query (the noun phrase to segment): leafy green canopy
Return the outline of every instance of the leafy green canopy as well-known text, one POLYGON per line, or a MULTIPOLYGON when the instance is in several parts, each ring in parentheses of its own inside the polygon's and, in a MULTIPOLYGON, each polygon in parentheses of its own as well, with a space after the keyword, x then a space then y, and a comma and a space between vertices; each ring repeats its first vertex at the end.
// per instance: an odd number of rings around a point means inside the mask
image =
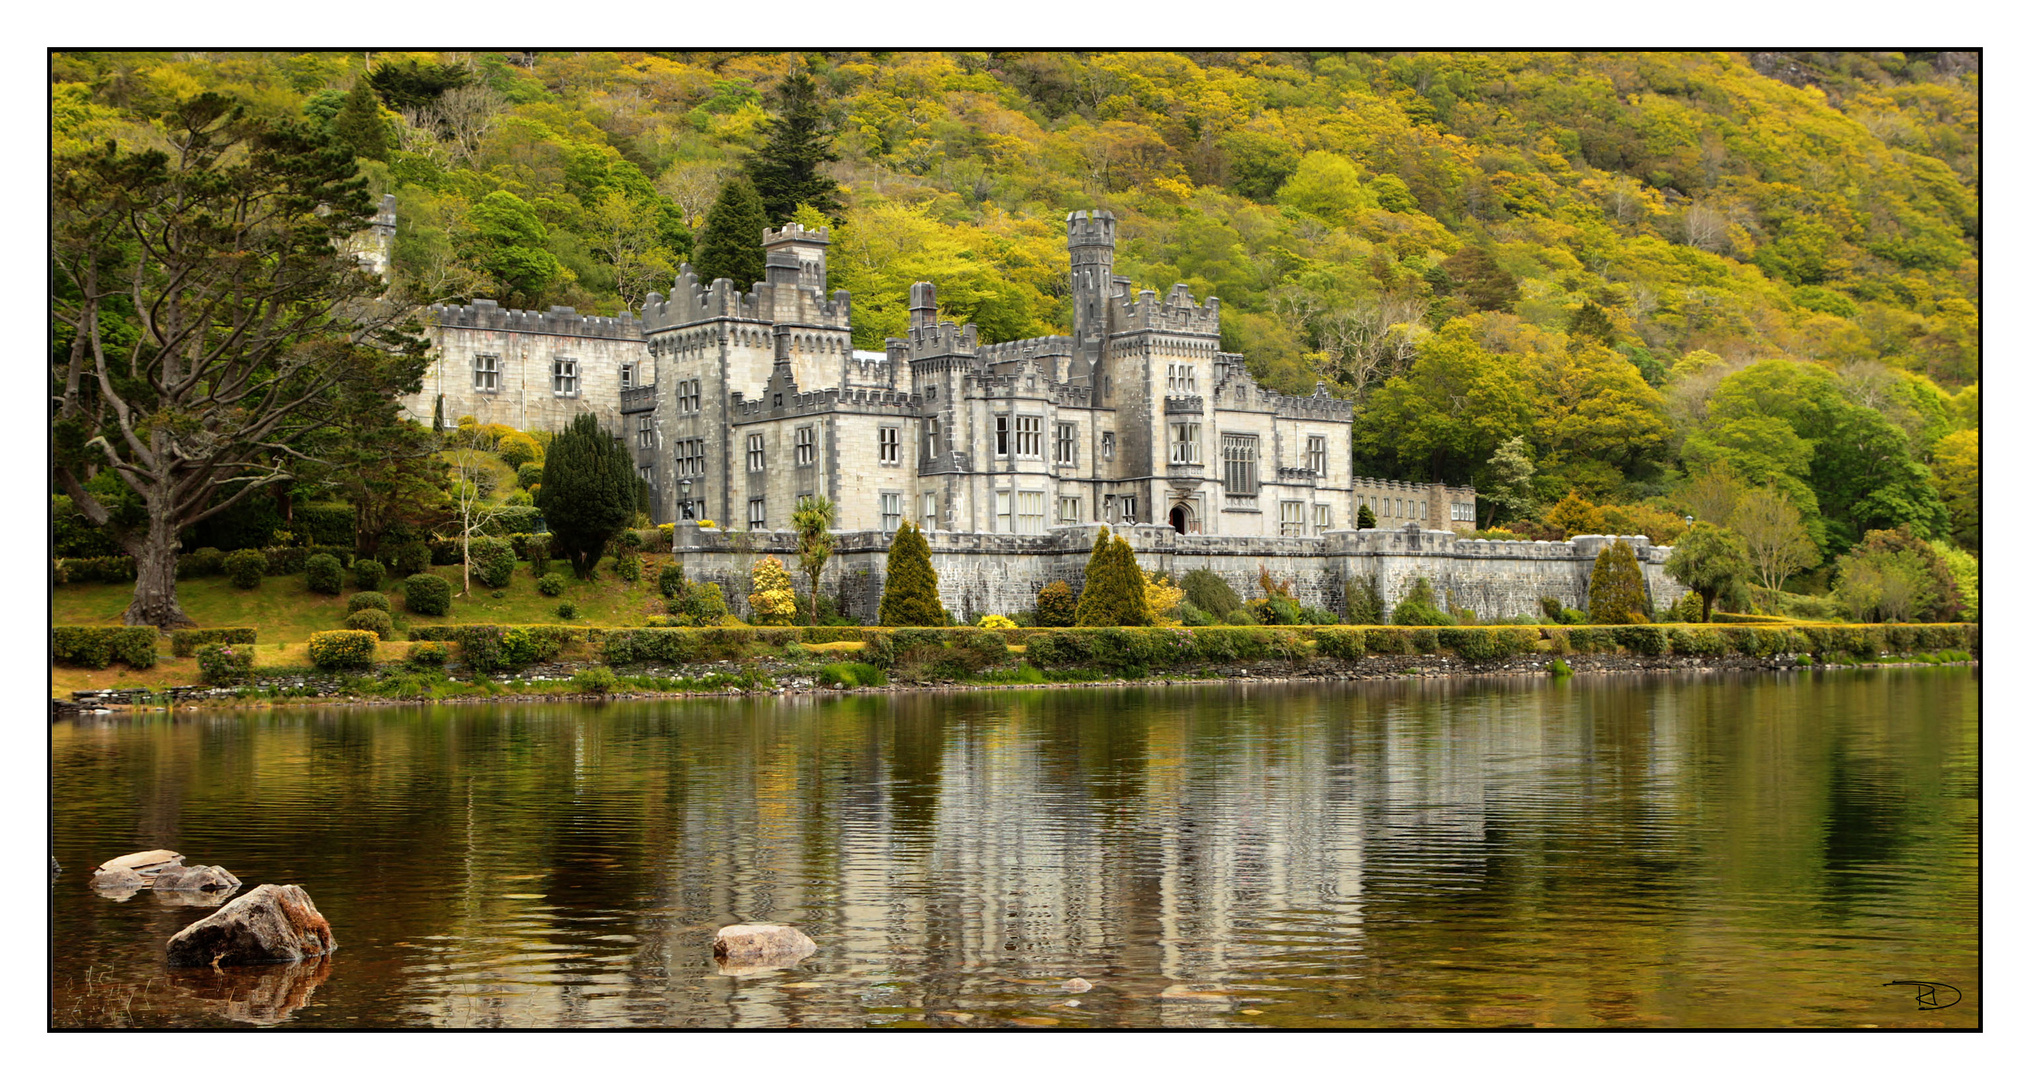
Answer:
POLYGON ((1675 540, 1671 554, 1664 563, 1665 572, 1701 597, 1704 611, 1713 612, 1717 600, 1743 592, 1752 567, 1748 551, 1740 535, 1733 530, 1707 522, 1699 522, 1675 540))

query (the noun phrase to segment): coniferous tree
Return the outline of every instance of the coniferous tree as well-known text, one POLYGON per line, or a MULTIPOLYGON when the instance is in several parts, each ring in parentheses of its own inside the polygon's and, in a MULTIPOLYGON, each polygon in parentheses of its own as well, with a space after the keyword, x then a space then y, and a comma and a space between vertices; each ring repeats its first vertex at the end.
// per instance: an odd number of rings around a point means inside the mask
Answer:
POLYGON ((709 210, 697 239, 695 272, 700 280, 708 283, 719 278, 730 278, 737 288, 746 288, 764 278, 763 230, 771 226, 753 183, 743 176, 737 176, 724 183, 717 199, 709 210))
POLYGON ((832 136, 818 100, 817 85, 801 63, 796 72, 781 82, 776 91, 777 113, 762 126, 768 142, 747 162, 747 172, 759 194, 770 226, 775 228, 792 219, 799 205, 809 206, 838 223, 843 208, 837 200, 838 184, 821 170, 823 163, 840 160, 831 148, 832 136))
POLYGON ((390 149, 390 141, 387 127, 379 114, 379 100, 367 79, 359 79, 346 95, 331 123, 333 133, 351 146, 356 156, 385 161, 390 149))
POLYGON ((1358 530, 1374 529, 1377 523, 1376 517, 1371 507, 1363 503, 1358 509, 1356 520, 1356 526, 1358 530))
POLYGON ((1080 595, 1076 621, 1077 626, 1146 626, 1151 622, 1143 578, 1130 545, 1121 537, 1112 535, 1103 527, 1087 564, 1085 584, 1080 595))
POLYGON ((1647 601, 1642 572, 1632 549, 1625 540, 1617 540, 1598 554, 1588 587, 1588 618, 1595 624, 1622 624, 1646 622, 1647 601))
POLYGON ((884 626, 943 626, 946 622, 945 612, 938 594, 937 576, 930 562, 930 553, 927 543, 913 524, 905 521, 897 531, 889 551, 882 599, 879 610, 879 623, 884 626))
POLYGON ((590 579, 608 541, 634 517, 636 501, 636 478, 631 454, 601 429, 595 416, 582 413, 553 441, 545 457, 543 477, 535 500, 553 536, 553 547, 567 557, 579 579, 590 579))

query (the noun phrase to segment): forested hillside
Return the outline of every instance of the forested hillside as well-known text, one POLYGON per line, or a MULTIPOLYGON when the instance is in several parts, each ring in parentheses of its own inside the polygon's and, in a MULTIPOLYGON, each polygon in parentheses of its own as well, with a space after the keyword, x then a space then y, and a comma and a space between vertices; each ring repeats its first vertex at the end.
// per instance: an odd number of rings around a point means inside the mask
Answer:
POLYGON ((946 317, 977 322, 986 341, 1067 331, 1065 212, 1101 206, 1120 218, 1119 272, 1158 292, 1179 281, 1222 302, 1226 340, 1269 385, 1307 393, 1318 380, 1356 402, 1363 468, 1383 475, 1475 482, 1491 519, 1533 536, 1597 525, 1731 519, 1746 495, 1774 493, 1797 517, 1819 561, 1886 527, 1977 546, 1979 195, 1978 57, 1962 54, 575 53, 379 54, 64 54, 52 58, 55 151, 106 139, 160 140, 150 123, 174 101, 214 89, 275 117, 311 118, 354 145, 375 190, 400 199, 395 264, 400 294, 414 302, 474 297, 609 313, 662 289, 710 235, 708 216, 732 177, 766 171, 753 157, 798 108, 838 190, 830 215, 807 204, 796 216, 834 227, 832 283, 854 293, 855 342, 871 349, 903 325, 909 282, 936 281, 946 317), (799 68, 813 77, 801 104, 783 89, 799 68))

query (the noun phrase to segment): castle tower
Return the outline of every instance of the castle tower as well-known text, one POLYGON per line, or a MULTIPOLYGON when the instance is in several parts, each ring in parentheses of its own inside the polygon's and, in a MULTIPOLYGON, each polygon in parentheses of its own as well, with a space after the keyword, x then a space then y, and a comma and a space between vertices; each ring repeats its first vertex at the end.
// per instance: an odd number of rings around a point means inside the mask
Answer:
POLYGON ((1113 268, 1115 245, 1115 220, 1110 211, 1099 210, 1091 212, 1077 211, 1069 214, 1067 220, 1073 307, 1073 332, 1077 355, 1096 368, 1101 358, 1108 327, 1106 303, 1113 290, 1113 268))
POLYGON ((776 282, 774 267, 794 265, 799 273, 795 283, 823 291, 827 283, 827 252, 829 241, 829 229, 806 230, 801 224, 790 222, 780 230, 764 229, 763 245, 770 272, 769 281, 776 282), (785 255, 779 262, 778 253, 785 255))

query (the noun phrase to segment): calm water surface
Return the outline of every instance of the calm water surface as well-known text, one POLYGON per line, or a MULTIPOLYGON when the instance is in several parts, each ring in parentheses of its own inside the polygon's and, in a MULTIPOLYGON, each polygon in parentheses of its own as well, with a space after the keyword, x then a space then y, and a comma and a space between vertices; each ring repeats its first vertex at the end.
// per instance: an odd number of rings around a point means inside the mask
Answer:
POLYGON ((53 847, 51 1013, 52 1026, 1377 1026, 1968 1027, 1978 1025, 1978 675, 1962 668, 1785 675, 1583 676, 1567 680, 1478 680, 635 703, 213 713, 57 722, 51 726, 53 847), (170 906, 149 891, 118 902, 92 893, 88 867, 115 855, 156 846, 258 883, 301 883, 331 922, 341 948, 314 967, 183 972, 164 966, 165 940, 207 909, 170 906), (796 923, 821 947, 789 969, 723 972, 709 954, 716 928, 740 920, 796 923), (1959 1006, 1925 1011, 1896 979, 1947 982, 1965 995, 1959 1006))

